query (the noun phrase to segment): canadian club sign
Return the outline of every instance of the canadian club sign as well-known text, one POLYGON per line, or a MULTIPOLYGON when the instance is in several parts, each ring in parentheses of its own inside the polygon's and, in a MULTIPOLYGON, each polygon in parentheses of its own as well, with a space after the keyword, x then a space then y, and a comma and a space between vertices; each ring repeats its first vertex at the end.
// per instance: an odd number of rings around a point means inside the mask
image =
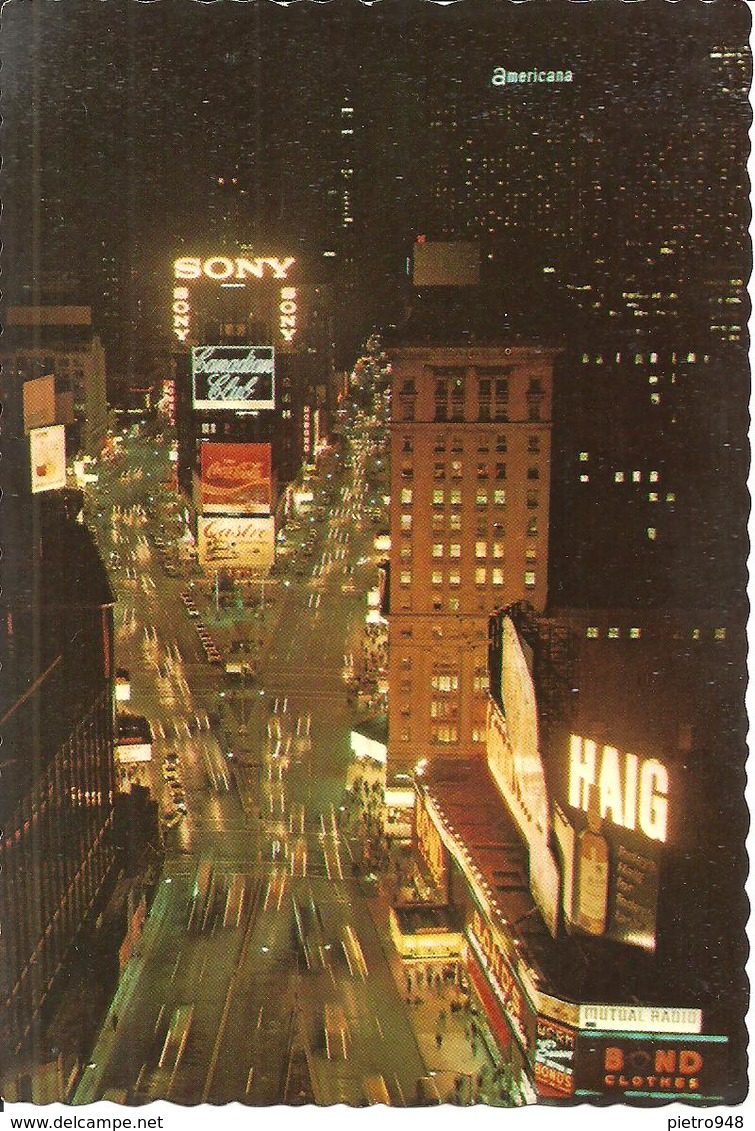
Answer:
POLYGON ((275 408, 274 389, 274 348, 270 346, 202 346, 192 348, 193 408, 204 410, 256 410, 271 409, 275 408))

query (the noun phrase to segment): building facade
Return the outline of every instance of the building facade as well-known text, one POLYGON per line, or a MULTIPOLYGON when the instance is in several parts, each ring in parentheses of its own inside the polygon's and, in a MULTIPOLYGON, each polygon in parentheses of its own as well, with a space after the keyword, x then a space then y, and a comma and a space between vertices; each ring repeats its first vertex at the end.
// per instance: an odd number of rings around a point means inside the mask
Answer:
POLYGON ((415 845, 450 925, 464 936, 460 954, 469 980, 521 1098, 534 1102, 679 1099, 731 1103, 742 1098, 744 1070, 744 972, 746 903, 743 898, 745 820, 735 796, 743 778, 744 721, 739 676, 744 647, 744 623, 727 615, 564 610, 541 617, 518 605, 491 617, 488 764, 479 759, 436 759, 416 778, 415 845))
POLYGON ((547 594, 552 373, 555 350, 543 347, 515 344, 487 346, 405 346, 391 351, 391 528, 389 647, 389 760, 396 765, 410 765, 439 753, 464 755, 484 750, 487 677, 487 617, 499 603, 525 598, 538 610, 545 606, 547 594))
POLYGON ((76 448, 84 455, 98 456, 105 446, 107 429, 107 398, 105 352, 99 338, 93 330, 91 308, 82 306, 18 306, 9 308, 7 325, 12 329, 14 348, 12 365, 26 379, 46 374, 54 374, 58 391, 70 396, 76 448))

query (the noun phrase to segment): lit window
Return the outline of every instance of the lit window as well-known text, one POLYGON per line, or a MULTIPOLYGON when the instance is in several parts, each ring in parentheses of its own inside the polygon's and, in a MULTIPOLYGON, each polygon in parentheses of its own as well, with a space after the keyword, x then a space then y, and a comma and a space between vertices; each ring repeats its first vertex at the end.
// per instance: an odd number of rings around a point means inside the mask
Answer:
POLYGON ((402 514, 400 519, 401 531, 410 531, 412 526, 412 516, 409 514, 402 514))
POLYGON ((692 630, 692 641, 699 641, 701 638, 701 631, 698 627, 692 630))
POLYGON ((434 513, 432 516, 432 527, 433 531, 438 532, 442 530, 444 526, 444 518, 442 514, 434 513))
POLYGON ((672 492, 668 492, 665 497, 665 502, 672 503, 676 501, 676 495, 672 492))
POLYGON ((449 547, 449 557, 459 559, 461 555, 461 544, 452 543, 449 547))
POLYGON ((614 483, 623 483, 625 478, 623 471, 617 471, 614 475, 614 483))
POLYGON ((537 516, 532 516, 528 518, 527 525, 527 535, 533 537, 537 536, 538 532, 538 523, 537 516))
POLYGON ((641 636, 641 629, 638 627, 631 627, 629 631, 629 635, 630 639, 639 639, 641 636))
POLYGON ((442 571, 433 571, 431 578, 433 586, 438 586, 442 584, 442 571))
POLYGON ((648 495, 648 502, 657 502, 659 497, 657 492, 650 492, 648 495))
POLYGON ((632 471, 632 482, 637 483, 641 483, 642 476, 640 471, 632 471))
POLYGON ((483 506, 487 505, 488 501, 488 495, 486 491, 478 491, 476 497, 476 502, 477 506, 483 506))
POLYGON ((649 360, 651 364, 657 364, 658 360, 658 354, 654 352, 650 354, 649 360))
POLYGON ((432 549, 432 556, 435 558, 443 558, 443 550, 444 548, 442 543, 434 543, 432 549))
POLYGON ((479 559, 485 559, 487 555, 487 545, 485 541, 477 541, 475 545, 475 557, 479 559))
POLYGON ((647 536, 649 540, 656 540, 657 536, 657 529, 653 527, 647 527, 647 536))
POLYGON ((452 489, 450 497, 451 505, 461 505, 461 490, 457 488, 458 489, 452 489))
POLYGON ((458 479, 462 478, 462 462, 458 460, 452 461, 451 473, 453 479, 458 479))
POLYGON ((400 551, 400 556, 402 560, 410 560, 412 556, 412 550, 411 545, 407 544, 401 546, 400 551))
POLYGON ((579 478, 580 482, 583 483, 588 483, 589 481, 589 475, 585 474, 581 474, 579 478))
POLYGON ((503 586, 504 582, 504 574, 502 569, 497 568, 492 570, 492 584, 495 586, 503 586))
POLYGON ((690 363, 696 363, 696 354, 694 353, 688 353, 687 358, 687 362, 690 363))
POLYGON ((619 628, 614 626, 608 628, 607 635, 609 639, 618 639, 620 635, 620 631, 619 628))
POLYGON ((536 548, 530 547, 526 549, 525 554, 526 560, 529 562, 536 562, 537 552, 536 548))
POLYGON ((579 452, 579 460, 582 462, 587 462, 589 459, 589 453, 585 451, 579 452))
POLYGON ((433 505, 443 505, 444 501, 444 489, 434 489, 433 492, 433 505))
POLYGON ((401 492, 401 501, 402 505, 411 505, 413 498, 413 493, 412 489, 408 488, 403 488, 401 492))
POLYGON ((650 400, 651 404, 656 405, 660 405, 661 401, 660 393, 654 392, 650 396, 650 400))
POLYGON ((448 602, 448 607, 450 612, 459 612, 459 598, 454 596, 450 596, 448 602))
POLYGON ((535 586, 536 582, 536 576, 534 571, 526 571, 524 577, 525 587, 530 588, 535 586))
POLYGON ((411 584, 412 575, 410 570, 402 570, 400 574, 400 582, 402 586, 407 586, 411 584))
POLYGON ((649 474, 649 481, 652 483, 658 483, 660 476, 658 471, 651 471, 649 474))
POLYGON ((657 385, 659 381, 658 375, 650 375, 648 379, 648 383, 652 385, 657 385))
POLYGON ((599 631, 598 627, 591 626, 586 629, 586 637, 589 639, 597 639, 599 636, 599 631))
POLYGON ((492 547, 492 554, 493 558, 500 559, 504 558, 504 544, 501 542, 493 542, 492 547))
POLYGON ((506 499, 506 494, 504 489, 495 489, 493 495, 493 500, 495 505, 500 506, 505 505, 506 499))
POLYGON ((461 531, 461 516, 458 514, 451 514, 449 520, 449 525, 451 530, 457 531, 461 531))
POLYGON ((726 639, 726 628, 716 628, 714 631, 714 640, 718 641, 722 641, 726 639))
POLYGON ((485 585, 487 579, 486 570, 483 566, 483 568, 477 568, 475 571, 475 584, 479 586, 485 585))
POLYGON ((459 586, 461 582, 460 572, 452 572, 449 576, 449 584, 453 586, 459 586))

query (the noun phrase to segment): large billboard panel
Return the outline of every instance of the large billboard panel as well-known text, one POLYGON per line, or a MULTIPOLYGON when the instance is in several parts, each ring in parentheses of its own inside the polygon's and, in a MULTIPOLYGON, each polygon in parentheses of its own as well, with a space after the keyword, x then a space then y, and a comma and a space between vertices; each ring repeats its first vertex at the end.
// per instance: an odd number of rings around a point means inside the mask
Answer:
POLYGON ((275 552, 275 526, 273 517, 208 517, 200 516, 198 520, 198 552, 200 564, 210 569, 230 569, 249 570, 259 573, 268 573, 273 564, 275 552))
POLYGON ((25 381, 23 385, 23 402, 24 429, 27 434, 33 429, 45 427, 57 423, 56 406, 55 379, 53 375, 47 375, 31 380, 25 381))
POLYGON ((479 245, 469 242, 455 242, 427 241, 420 239, 414 245, 412 282, 415 287, 455 287, 480 285, 480 256, 479 245))
POLYGON ((200 488, 200 506, 203 514, 217 513, 230 514, 270 514, 272 500, 271 444, 233 443, 218 443, 203 441, 200 446, 201 469, 200 488))
POLYGON ((272 410, 275 406, 274 369, 274 348, 270 346, 198 346, 192 348, 192 374, 193 408, 205 410, 272 410))
POLYGON ((593 1034, 579 1034, 574 1064, 574 1094, 589 1098, 603 1096, 619 1101, 624 1097, 662 1098, 667 1100, 685 1098, 723 1102, 727 1084, 727 1038, 723 1036, 668 1036, 657 1034, 609 1033, 597 1032, 593 1034))
POLYGON ((49 427, 34 429, 30 432, 31 486, 32 493, 40 493, 64 488, 66 484, 65 428, 62 424, 49 427))

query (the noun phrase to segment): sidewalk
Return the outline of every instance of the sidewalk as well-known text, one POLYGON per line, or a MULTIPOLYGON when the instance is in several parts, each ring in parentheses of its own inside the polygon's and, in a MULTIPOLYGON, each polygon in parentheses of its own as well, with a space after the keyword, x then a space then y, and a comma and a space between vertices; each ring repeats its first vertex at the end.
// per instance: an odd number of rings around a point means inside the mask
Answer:
POLYGON ((411 1002, 408 1008, 409 1017, 427 1074, 433 1076, 443 1101, 462 1104, 479 1103, 500 1105, 502 1101, 500 1086, 494 1082, 493 1073, 501 1066, 497 1048, 483 1017, 472 1014, 467 1007, 452 1011, 451 1005, 466 1003, 466 997, 458 984, 434 977, 447 962, 403 961, 396 951, 388 927, 389 899, 381 892, 369 900, 370 912, 396 984, 404 1000, 411 1002), (432 984, 428 989, 427 976, 432 970, 432 984))

